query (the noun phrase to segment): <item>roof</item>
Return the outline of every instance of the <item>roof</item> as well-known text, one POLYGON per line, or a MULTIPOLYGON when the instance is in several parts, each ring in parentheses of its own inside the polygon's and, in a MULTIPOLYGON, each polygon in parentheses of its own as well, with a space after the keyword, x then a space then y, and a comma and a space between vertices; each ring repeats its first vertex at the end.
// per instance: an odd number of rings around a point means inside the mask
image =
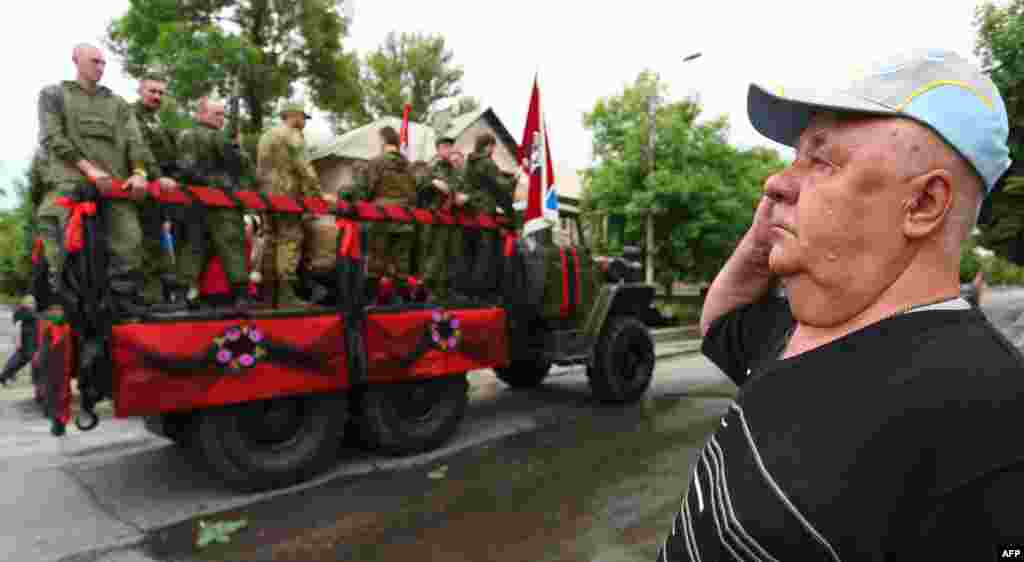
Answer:
POLYGON ((459 116, 452 119, 448 126, 447 135, 457 139, 461 134, 478 120, 482 118, 486 120, 496 132, 500 141, 504 142, 511 152, 517 153, 519 146, 515 139, 497 116, 491 107, 467 113, 459 116))
MULTIPOLYGON (((329 138, 317 143, 309 149, 310 160, 316 160, 331 157, 365 160, 371 159, 380 154, 381 149, 378 131, 385 126, 390 126, 400 132, 403 119, 395 117, 382 117, 368 124, 348 132, 343 135, 329 138)), ((411 160, 429 161, 436 154, 435 141, 437 134, 433 128, 424 124, 409 121, 409 140, 412 151, 411 160)))

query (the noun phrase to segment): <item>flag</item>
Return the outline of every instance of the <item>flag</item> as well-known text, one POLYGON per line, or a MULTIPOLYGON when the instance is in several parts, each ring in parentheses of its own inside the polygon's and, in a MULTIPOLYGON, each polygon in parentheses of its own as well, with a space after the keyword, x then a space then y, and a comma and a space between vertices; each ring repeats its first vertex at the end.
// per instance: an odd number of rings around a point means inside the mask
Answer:
POLYGON ((409 117, 411 110, 411 104, 406 103, 404 108, 404 112, 400 135, 400 151, 407 159, 411 161, 411 149, 409 139, 409 117))
POLYGON ((541 107, 539 85, 535 76, 522 142, 519 149, 519 160, 529 178, 526 213, 524 219, 524 235, 556 224, 558 220, 558 204, 557 191, 553 188, 555 180, 546 125, 541 107))

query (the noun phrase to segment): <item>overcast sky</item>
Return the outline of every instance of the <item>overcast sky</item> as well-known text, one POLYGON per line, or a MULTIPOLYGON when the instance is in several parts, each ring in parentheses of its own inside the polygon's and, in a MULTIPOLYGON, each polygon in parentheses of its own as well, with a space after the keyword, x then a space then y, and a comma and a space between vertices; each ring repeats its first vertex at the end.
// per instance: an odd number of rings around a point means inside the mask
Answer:
MULTIPOLYGON (((354 0, 354 22, 345 48, 365 53, 377 47, 391 30, 442 34, 465 71, 464 90, 494 109, 517 140, 521 137, 534 73, 538 73, 554 159, 571 170, 590 165, 592 142, 581 121, 599 98, 614 95, 646 68, 655 70, 670 89, 670 100, 698 93, 708 118, 727 113, 731 124, 731 141, 739 146, 773 145, 753 131, 746 116, 746 92, 749 82, 825 86, 843 84, 859 65, 892 52, 916 47, 949 47, 974 61, 974 0, 860 0, 853 2, 778 0, 774 3, 721 0, 711 2, 531 0, 512 2, 452 0, 442 3, 417 0, 354 0), (698 50, 704 56, 684 64, 681 58, 698 50)), ((26 168, 37 138, 36 98, 43 85, 74 77, 70 48, 78 41, 99 41, 109 21, 127 10, 128 0, 10 2, 3 15, 8 22, 0 42, 9 59, 1 97, 8 124, 0 140, 0 186, 26 168)), ((122 75, 118 61, 111 55, 103 83, 132 102, 136 99, 135 84, 122 75)), ((314 120, 309 129, 312 136, 326 129, 314 120)))

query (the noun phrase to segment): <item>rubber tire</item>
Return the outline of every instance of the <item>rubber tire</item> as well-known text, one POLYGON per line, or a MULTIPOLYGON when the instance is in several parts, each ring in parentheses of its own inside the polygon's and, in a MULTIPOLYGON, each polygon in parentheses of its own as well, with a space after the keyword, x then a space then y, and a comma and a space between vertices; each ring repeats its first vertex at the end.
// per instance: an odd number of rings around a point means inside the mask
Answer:
POLYGON ((551 361, 540 358, 530 358, 526 359, 513 359, 508 367, 494 369, 497 378, 512 388, 533 388, 539 386, 548 374, 552 365, 551 361))
POLYGON ((452 437, 465 414, 468 403, 468 384, 465 374, 415 382, 371 385, 362 393, 358 411, 357 425, 360 432, 361 439, 370 449, 390 455, 402 456, 420 453, 436 448, 452 437), (424 419, 412 420, 404 419, 394 406, 394 399, 402 393, 408 393, 412 385, 433 385, 432 391, 437 392, 437 399, 424 419))
POLYGON ((174 413, 151 416, 147 416, 143 418, 145 429, 151 434, 168 439, 174 443, 178 447, 186 448, 190 446, 194 432, 191 426, 192 420, 192 414, 172 414, 174 413))
POLYGON ((336 459, 347 419, 347 401, 345 395, 334 393, 282 398, 276 400, 298 400, 304 413, 302 425, 293 441, 278 451, 263 451, 251 449, 239 428, 239 421, 243 415, 253 415, 249 408, 263 408, 261 402, 251 402, 198 412, 193 423, 193 447, 215 473, 232 488, 241 492, 251 492, 282 488, 308 479, 323 471, 336 459))
POLYGON ((654 343, 647 326, 632 316, 618 316, 609 319, 605 329, 595 348, 593 365, 586 370, 592 391, 600 401, 608 403, 624 403, 633 402, 641 398, 652 382, 655 362, 654 343), (625 369, 633 370, 633 376, 627 378, 621 375, 625 369), (634 357, 630 358, 624 355, 628 352, 634 353, 634 357))

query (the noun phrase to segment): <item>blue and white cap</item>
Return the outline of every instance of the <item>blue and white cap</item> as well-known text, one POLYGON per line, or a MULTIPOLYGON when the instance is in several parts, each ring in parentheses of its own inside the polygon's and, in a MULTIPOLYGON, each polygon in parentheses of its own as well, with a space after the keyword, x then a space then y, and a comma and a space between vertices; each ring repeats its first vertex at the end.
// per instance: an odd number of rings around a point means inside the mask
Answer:
POLYGON ((752 124, 761 134, 779 143, 795 147, 798 137, 808 125, 813 113, 820 111, 852 112, 871 115, 908 117, 930 127, 972 165, 990 192, 1011 163, 1008 147, 1008 119, 1003 99, 991 79, 954 52, 935 49, 919 49, 873 64, 865 75, 844 89, 827 93, 789 88, 772 90, 752 83, 748 93, 748 114, 752 124))

